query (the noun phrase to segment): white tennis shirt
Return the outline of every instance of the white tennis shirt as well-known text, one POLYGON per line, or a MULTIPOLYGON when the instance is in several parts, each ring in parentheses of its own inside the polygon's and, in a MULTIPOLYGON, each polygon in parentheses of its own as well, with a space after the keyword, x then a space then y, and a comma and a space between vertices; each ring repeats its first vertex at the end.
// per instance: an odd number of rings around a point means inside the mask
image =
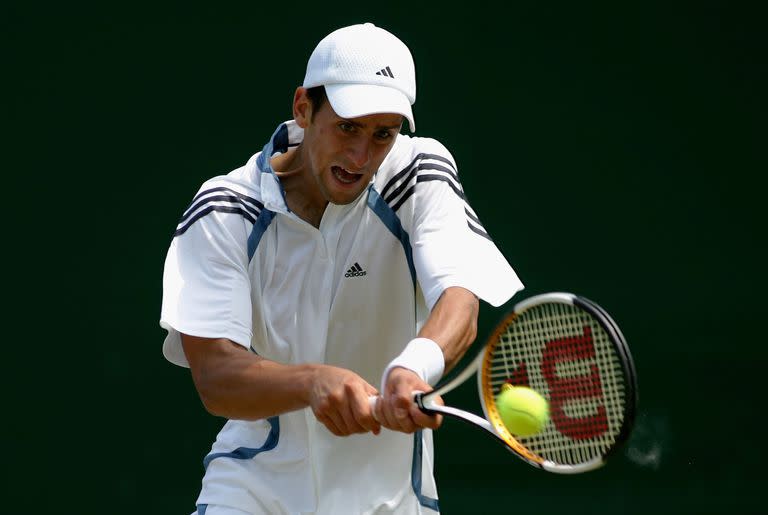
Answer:
MULTIPOLYGON (((205 182, 179 222, 165 261, 161 326, 169 331, 162 349, 167 360, 188 367, 180 342, 180 333, 213 338, 225 337, 268 359, 287 364, 324 363, 353 370, 377 388, 384 368, 415 335, 445 288, 461 285, 496 307, 505 302, 523 286, 466 201, 452 155, 436 140, 398 135, 395 145, 362 195, 350 205, 327 205, 318 230, 288 210, 280 183, 268 159, 299 144, 304 131, 291 121, 280 125, 263 151, 253 156, 245 166, 205 182)), ((429 429, 410 435, 385 430, 379 435, 335 436, 315 419, 309 408, 258 421, 228 420, 204 461, 206 471, 198 504, 222 504, 254 513, 315 513, 319 514, 432 513, 438 511, 437 492, 433 475, 432 435, 429 429)))

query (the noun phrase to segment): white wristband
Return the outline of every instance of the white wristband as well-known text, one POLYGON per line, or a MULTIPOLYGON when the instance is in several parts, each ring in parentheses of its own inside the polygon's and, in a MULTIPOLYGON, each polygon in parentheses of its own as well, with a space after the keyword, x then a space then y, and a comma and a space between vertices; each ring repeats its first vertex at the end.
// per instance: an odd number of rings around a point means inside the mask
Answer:
POLYGON ((390 362, 382 374, 381 389, 383 394, 388 374, 394 367, 402 367, 414 372, 426 382, 433 386, 439 381, 443 374, 445 362, 442 350, 437 343, 430 339, 418 337, 410 341, 400 355, 390 362))

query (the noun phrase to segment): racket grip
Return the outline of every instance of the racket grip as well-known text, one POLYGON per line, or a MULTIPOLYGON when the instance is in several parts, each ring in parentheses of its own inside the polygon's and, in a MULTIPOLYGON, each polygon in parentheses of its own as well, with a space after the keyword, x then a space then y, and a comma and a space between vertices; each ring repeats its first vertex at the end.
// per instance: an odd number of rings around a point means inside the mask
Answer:
MULTIPOLYGON (((426 392, 418 391, 413 391, 413 400, 422 411, 428 412, 432 411, 424 407, 422 399, 426 392)), ((379 396, 375 395, 371 395, 368 399, 371 410, 375 410, 376 403, 379 396)))

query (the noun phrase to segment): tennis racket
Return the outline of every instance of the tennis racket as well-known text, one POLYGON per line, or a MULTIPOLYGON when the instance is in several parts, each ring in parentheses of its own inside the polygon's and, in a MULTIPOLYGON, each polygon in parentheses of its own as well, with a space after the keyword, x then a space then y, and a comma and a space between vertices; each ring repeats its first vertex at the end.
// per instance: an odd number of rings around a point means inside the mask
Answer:
POLYGON ((498 324, 481 352, 464 370, 431 392, 416 394, 414 401, 425 413, 439 413, 462 420, 485 430, 508 449, 528 463, 544 470, 557 473, 581 473, 598 468, 628 439, 633 423, 637 399, 635 370, 627 344, 617 325, 603 309, 587 299, 568 293, 548 293, 529 298, 515 305, 512 311, 498 324), (497 410, 496 399, 503 384, 526 385, 546 398, 550 408, 550 419, 542 431, 532 436, 518 437, 510 433, 504 425, 497 410), (438 405, 433 399, 454 389, 476 374, 484 417, 454 407, 438 405))

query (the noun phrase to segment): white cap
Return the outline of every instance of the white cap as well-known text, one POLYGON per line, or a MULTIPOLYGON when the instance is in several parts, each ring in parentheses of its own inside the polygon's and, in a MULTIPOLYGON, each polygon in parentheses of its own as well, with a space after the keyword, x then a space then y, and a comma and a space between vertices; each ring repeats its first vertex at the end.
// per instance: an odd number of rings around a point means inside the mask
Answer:
POLYGON ((327 97, 335 113, 345 119, 380 113, 395 113, 403 115, 409 121, 411 133, 415 131, 415 124, 411 107, 416 97, 415 68, 412 56, 406 45, 391 33, 370 23, 366 23, 341 28, 331 33, 318 43, 309 59, 303 86, 309 88, 324 85, 327 97))

